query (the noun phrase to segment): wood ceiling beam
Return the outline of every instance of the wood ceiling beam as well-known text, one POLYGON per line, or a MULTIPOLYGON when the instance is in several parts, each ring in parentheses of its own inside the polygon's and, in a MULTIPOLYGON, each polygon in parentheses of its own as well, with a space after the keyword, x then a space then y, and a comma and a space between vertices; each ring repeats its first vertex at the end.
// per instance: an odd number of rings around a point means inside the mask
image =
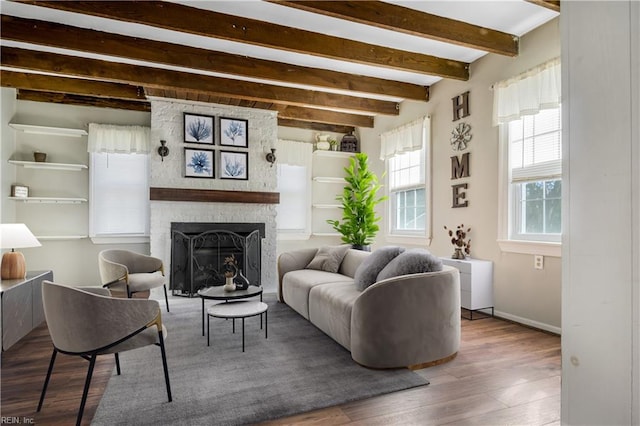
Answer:
POLYGON ((378 1, 291 1, 270 0, 270 2, 310 12, 355 22, 397 32, 463 46, 508 56, 517 56, 519 38, 514 35, 464 22, 443 17, 392 4, 378 1))
POLYGON ((278 86, 162 69, 58 54, 11 47, 4 47, 1 52, 1 63, 7 67, 59 74, 147 87, 190 91, 258 101, 275 102, 283 104, 301 106, 315 106, 379 114, 399 115, 399 104, 392 102, 330 93, 278 86))
POLYGON ((18 89, 17 94, 17 99, 21 100, 61 104, 69 105, 94 107, 115 109, 136 111, 151 112, 150 102, 133 101, 129 100, 103 98, 99 97, 41 91, 18 89))
POLYGON ((373 127, 373 117, 364 115, 343 113, 313 108, 309 108, 285 105, 273 103, 258 103, 235 98, 223 97, 212 95, 204 95, 193 92, 169 90, 148 87, 143 88, 147 96, 152 97, 169 98, 195 101, 225 105, 234 105, 244 107, 278 111, 278 115, 279 119, 284 119, 308 122, 321 123, 328 125, 334 125, 354 127, 373 127))
POLYGON ((531 3, 535 4, 539 6, 544 7, 559 13, 561 8, 560 4, 560 0, 525 0, 531 3))
POLYGON ((385 95, 414 100, 428 101, 428 88, 423 86, 383 79, 264 60, 170 43, 156 41, 92 30, 50 22, 2 15, 0 29, 0 34, 3 39, 92 53, 101 54, 192 68, 220 73, 307 85, 316 87, 385 95))
POLYGON ((73 12, 153 26, 165 29, 244 43, 333 59, 432 75, 461 80, 469 80, 469 68, 467 63, 340 38, 252 19, 205 10, 168 2, 150 1, 135 2, 93 1, 26 1, 25 3, 73 12))
POLYGON ((278 118, 278 126, 298 128, 324 132, 344 133, 346 134, 355 131, 355 128, 351 126, 347 126, 335 125, 297 120, 281 118, 278 118))
POLYGON ((134 86, 126 84, 80 79, 5 70, 0 70, 0 86, 5 87, 42 91, 83 95, 108 98, 135 100, 141 101, 146 100, 144 93, 141 87, 134 86))

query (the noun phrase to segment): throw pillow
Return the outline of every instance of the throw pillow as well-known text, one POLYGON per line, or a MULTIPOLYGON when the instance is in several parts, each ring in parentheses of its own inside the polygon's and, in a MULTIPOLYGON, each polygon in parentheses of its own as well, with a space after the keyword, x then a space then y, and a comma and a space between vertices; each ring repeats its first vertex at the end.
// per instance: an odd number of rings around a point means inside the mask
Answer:
POLYGON ((434 272, 442 270, 442 261, 425 249, 412 249, 400 254, 388 263, 377 276, 377 281, 381 281, 393 277, 410 274, 429 272, 434 272))
POLYGON ((389 262, 397 256, 405 251, 405 248, 396 246, 385 246, 373 251, 358 267, 354 276, 354 284, 359 291, 362 291, 375 282, 378 275, 389 262))
POLYGON ((352 247, 349 245, 342 245, 338 246, 325 246, 320 248, 313 259, 311 261, 306 267, 306 269, 312 269, 335 273, 338 272, 340 266, 347 252, 352 247))

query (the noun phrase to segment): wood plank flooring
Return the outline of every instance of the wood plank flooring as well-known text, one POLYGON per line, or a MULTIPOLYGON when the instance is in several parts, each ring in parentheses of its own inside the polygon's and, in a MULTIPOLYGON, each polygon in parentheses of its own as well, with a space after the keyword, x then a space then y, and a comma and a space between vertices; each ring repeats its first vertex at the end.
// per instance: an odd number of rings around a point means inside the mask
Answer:
MULTIPOLYGON (((462 319, 462 342, 458 356, 452 362, 416 371, 430 381, 430 385, 302 414, 267 423, 271 425, 499 425, 560 425, 560 337, 494 318, 470 321, 462 319)), ((0 415, 23 419, 22 424, 32 420, 39 425, 74 425, 87 366, 86 360, 59 354, 42 411, 35 412, 51 353, 51 343, 44 323, 1 356, 1 396, 0 415)), ((110 376, 115 373, 113 356, 98 358, 82 424, 88 425, 95 412, 110 376)))

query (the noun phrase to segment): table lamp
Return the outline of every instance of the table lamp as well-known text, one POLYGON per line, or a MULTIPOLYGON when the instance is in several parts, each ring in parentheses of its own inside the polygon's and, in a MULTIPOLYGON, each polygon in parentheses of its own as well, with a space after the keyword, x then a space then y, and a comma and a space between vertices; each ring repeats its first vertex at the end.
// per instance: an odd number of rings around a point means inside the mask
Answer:
POLYGON ((14 250, 17 248, 38 247, 42 245, 28 228, 25 224, 0 224, 0 248, 5 249, 11 249, 11 251, 3 254, 1 265, 1 279, 23 279, 26 275, 26 266, 24 257, 22 253, 14 250))

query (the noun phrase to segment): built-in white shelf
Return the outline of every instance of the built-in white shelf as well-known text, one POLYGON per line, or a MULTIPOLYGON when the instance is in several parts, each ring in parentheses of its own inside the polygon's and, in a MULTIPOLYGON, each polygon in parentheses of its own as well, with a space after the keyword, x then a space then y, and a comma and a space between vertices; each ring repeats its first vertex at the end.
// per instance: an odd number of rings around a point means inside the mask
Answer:
POLYGON ((15 123, 9 123, 9 126, 17 130, 22 131, 26 133, 37 134, 60 136, 64 136, 80 138, 80 137, 88 135, 87 131, 82 129, 64 128, 43 126, 35 125, 31 125, 15 123))
POLYGON ((52 235, 40 236, 36 235, 36 238, 41 241, 53 241, 60 240, 58 241, 69 240, 77 240, 81 239, 88 238, 88 235, 70 235, 50 236, 52 235))
POLYGON ((332 209, 341 208, 342 206, 342 204, 313 204, 312 206, 313 208, 322 209, 332 209))
POLYGON ((336 151, 326 150, 316 150, 312 152, 314 156, 329 157, 338 157, 345 158, 350 157, 355 155, 357 153, 349 152, 336 151))
POLYGON ((87 202, 87 199, 83 198, 52 197, 9 197, 9 199, 17 201, 21 201, 25 203, 31 203, 54 204, 78 204, 87 202))
POLYGON ((25 161, 19 160, 8 160, 9 163, 26 168, 39 169, 56 170, 80 171, 89 167, 82 164, 59 163, 45 162, 25 161))
POLYGON ((313 181, 321 183, 328 183, 343 184, 347 183, 343 177, 328 177, 318 176, 313 178, 313 181))
POLYGON ((342 236, 342 234, 335 232, 314 232, 313 231, 312 236, 325 237, 338 237, 342 236))

